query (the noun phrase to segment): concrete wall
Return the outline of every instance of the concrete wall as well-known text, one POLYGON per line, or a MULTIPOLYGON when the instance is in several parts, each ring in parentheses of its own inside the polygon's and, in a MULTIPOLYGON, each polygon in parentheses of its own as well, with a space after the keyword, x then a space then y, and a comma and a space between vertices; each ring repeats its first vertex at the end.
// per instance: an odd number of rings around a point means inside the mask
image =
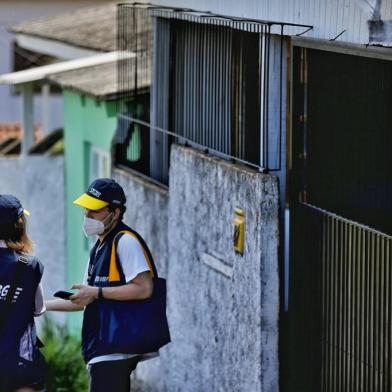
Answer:
POLYGON ((127 221, 143 234, 159 261, 165 260, 168 283, 168 314, 172 337, 172 343, 161 350, 160 358, 139 364, 136 372, 137 384, 144 391, 214 392, 219 391, 278 391, 278 320, 279 298, 278 263, 278 187, 276 178, 206 155, 189 148, 173 146, 171 155, 170 180, 168 195, 125 173, 116 173, 116 178, 125 186, 128 199, 127 221), (246 216, 246 242, 244 257, 234 253, 232 242, 234 210, 237 206, 244 209, 246 216))
POLYGON ((119 169, 114 170, 113 177, 117 182, 123 186, 127 197, 127 208, 124 218, 124 222, 137 231, 146 241, 150 249, 157 267, 159 276, 167 277, 168 259, 168 248, 167 244, 168 240, 167 222, 168 218, 168 191, 167 187, 157 185, 146 179, 140 176, 134 175, 129 175, 129 172, 119 169))
MULTIPOLYGON (((64 160, 62 156, 55 157, 37 156, 29 156, 25 158, 0 158, 0 193, 12 193, 20 199, 24 207, 30 211, 31 215, 27 218, 28 224, 28 231, 35 244, 35 255, 41 260, 45 267, 43 282, 45 296, 50 299, 54 292, 65 287, 65 272, 64 201, 64 160)), ((53 314, 59 322, 64 320, 64 315, 60 313, 53 314)))
MULTIPOLYGON (((169 201, 167 188, 162 186, 156 185, 147 179, 137 175, 132 175, 122 170, 116 169, 113 174, 113 178, 123 186, 127 197, 127 209, 125 215, 124 221, 135 230, 144 238, 150 249, 157 267, 158 273, 161 276, 167 278, 169 258, 168 254, 169 250, 168 245, 168 227, 169 201)), ((137 391, 149 392, 165 390, 165 385, 162 380, 165 376, 166 369, 164 361, 170 359, 167 356, 167 349, 162 349, 162 358, 151 360, 140 365, 137 371, 137 380, 134 380, 133 385, 137 391)))

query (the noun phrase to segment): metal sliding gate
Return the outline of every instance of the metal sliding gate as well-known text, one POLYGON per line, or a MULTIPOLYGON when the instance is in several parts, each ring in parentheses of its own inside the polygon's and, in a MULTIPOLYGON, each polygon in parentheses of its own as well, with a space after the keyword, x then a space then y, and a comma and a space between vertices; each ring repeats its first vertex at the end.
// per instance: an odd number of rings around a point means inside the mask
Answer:
POLYGON ((290 321, 291 363, 293 364, 289 379, 291 391, 334 392, 362 391, 367 392, 392 391, 392 332, 391 328, 392 274, 392 237, 365 226, 305 203, 298 203, 292 216, 301 220, 294 223, 297 229, 293 233, 292 241, 296 244, 292 249, 291 281, 297 283, 291 286, 290 301, 290 308, 295 309, 290 321))

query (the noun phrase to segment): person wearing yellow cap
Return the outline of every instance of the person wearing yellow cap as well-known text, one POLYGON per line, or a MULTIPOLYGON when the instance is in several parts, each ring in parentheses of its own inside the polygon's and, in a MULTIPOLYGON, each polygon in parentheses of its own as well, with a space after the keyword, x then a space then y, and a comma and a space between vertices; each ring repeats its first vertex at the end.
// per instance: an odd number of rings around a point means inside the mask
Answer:
POLYGON ((40 343, 36 336, 34 317, 42 315, 45 311, 41 281, 43 270, 43 266, 40 261, 31 255, 33 244, 26 230, 26 221, 25 216, 30 213, 23 208, 20 202, 15 196, 3 193, 0 197, 0 392, 21 392, 38 391, 44 389, 44 375, 46 366, 43 357, 39 351, 40 343))
POLYGON ((112 325, 105 325, 100 318, 100 306, 113 306, 118 301, 143 300, 151 297, 153 290, 153 283, 150 273, 150 266, 152 262, 152 256, 146 244, 139 234, 123 223, 122 219, 126 208, 126 199, 123 189, 116 181, 106 178, 99 178, 91 183, 86 192, 76 199, 73 203, 84 208, 83 230, 86 236, 96 236, 97 240, 91 251, 83 282, 71 287, 79 291, 70 297, 70 301, 59 299, 46 301, 47 310, 67 311, 84 310, 82 334, 82 349, 84 358, 88 366, 90 392, 106 392, 110 390, 117 392, 128 392, 130 388, 130 375, 139 361, 154 356, 154 353, 141 353, 136 354, 128 348, 120 345, 113 346, 108 338, 104 336, 102 328, 108 328, 112 325))

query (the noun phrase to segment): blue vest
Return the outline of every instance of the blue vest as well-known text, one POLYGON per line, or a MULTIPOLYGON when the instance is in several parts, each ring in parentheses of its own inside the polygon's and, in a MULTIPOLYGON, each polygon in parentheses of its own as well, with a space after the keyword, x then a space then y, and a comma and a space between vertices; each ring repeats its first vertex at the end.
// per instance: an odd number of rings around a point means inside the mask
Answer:
MULTIPOLYGON (((88 277, 87 281, 89 285, 97 287, 112 287, 126 285, 125 277, 118 259, 116 259, 119 273, 120 273, 119 280, 113 281, 109 280, 111 254, 113 242, 115 238, 117 243, 121 235, 115 237, 119 232, 124 230, 131 231, 138 239, 148 256, 152 260, 151 254, 146 244, 140 235, 122 222, 120 222, 104 239, 101 244, 98 240, 90 252, 90 258, 88 270, 88 277)), ((94 301, 86 306, 83 319, 82 336, 82 351, 86 363, 93 358, 98 356, 112 354, 108 349, 103 347, 100 341, 99 308, 99 301, 94 301)), ((121 353, 127 353, 125 350, 121 353)))
MULTIPOLYGON (((43 273, 43 266, 36 258, 29 256, 27 265, 25 265, 15 293, 12 305, 5 323, 0 334, 0 361, 6 361, 19 354, 19 346, 20 340, 27 328, 29 324, 34 324, 35 294, 43 273)), ((12 250, 5 248, 0 248, 0 313, 5 311, 6 305, 6 298, 9 287, 13 282, 19 255, 12 250)), ((32 343, 36 346, 36 341, 32 343)))

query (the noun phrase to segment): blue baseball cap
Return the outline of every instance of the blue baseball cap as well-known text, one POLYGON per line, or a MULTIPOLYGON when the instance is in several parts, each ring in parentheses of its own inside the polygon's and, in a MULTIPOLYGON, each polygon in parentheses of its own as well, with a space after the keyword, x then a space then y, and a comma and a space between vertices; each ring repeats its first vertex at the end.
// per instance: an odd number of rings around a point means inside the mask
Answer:
POLYGON ((23 214, 30 215, 29 211, 25 210, 22 206, 21 202, 15 196, 8 194, 2 194, 0 197, 0 225, 10 224, 16 222, 23 214))
POLYGON ((106 178, 98 178, 89 185, 88 190, 79 197, 72 203, 83 207, 90 210, 98 210, 105 207, 105 206, 112 205, 120 207, 125 205, 126 201, 125 193, 123 189, 117 182, 112 179, 106 178))

